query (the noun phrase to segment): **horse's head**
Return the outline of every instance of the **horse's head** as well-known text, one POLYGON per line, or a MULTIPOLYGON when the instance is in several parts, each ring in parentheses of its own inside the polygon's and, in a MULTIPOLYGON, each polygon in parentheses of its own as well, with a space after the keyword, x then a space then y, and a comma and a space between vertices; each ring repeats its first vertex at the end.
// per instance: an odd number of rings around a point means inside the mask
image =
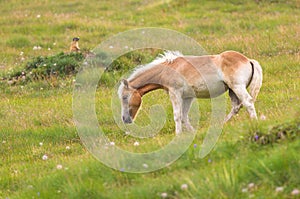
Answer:
POLYGON ((124 123, 132 123, 134 119, 141 104, 142 98, 141 100, 141 96, 137 89, 132 88, 127 80, 123 79, 119 89, 119 97, 121 101, 122 109, 122 119, 124 123))

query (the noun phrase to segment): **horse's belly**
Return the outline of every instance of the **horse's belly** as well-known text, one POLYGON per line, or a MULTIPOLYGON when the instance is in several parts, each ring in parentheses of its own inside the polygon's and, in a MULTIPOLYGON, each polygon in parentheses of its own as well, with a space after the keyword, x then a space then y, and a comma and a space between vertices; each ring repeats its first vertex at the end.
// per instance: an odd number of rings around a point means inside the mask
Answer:
POLYGON ((206 84, 203 82, 197 84, 192 86, 194 93, 197 98, 213 98, 218 96, 224 93, 227 89, 226 85, 222 82, 221 81, 217 82, 213 82, 206 84))

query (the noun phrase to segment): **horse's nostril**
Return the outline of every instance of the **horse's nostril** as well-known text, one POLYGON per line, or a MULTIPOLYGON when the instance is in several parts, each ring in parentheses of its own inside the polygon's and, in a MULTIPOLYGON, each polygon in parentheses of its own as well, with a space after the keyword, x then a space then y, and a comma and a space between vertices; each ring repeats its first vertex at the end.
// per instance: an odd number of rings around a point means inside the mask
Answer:
POLYGON ((122 120, 125 121, 125 117, 123 116, 122 115, 122 120))

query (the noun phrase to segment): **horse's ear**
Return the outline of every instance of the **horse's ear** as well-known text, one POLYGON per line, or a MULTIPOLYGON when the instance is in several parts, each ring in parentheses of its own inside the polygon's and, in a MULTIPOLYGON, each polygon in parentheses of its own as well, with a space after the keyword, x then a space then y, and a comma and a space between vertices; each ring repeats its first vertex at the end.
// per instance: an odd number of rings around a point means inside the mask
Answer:
POLYGON ((125 88, 129 88, 129 84, 128 80, 124 79, 122 79, 122 83, 124 84, 125 88))

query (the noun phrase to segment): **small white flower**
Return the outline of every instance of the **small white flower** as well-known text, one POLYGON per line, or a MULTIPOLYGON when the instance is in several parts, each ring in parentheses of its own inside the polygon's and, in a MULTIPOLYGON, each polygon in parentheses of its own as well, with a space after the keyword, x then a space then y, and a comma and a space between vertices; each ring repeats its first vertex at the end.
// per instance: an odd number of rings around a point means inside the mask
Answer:
POLYGON ((116 144, 114 142, 110 142, 110 145, 113 146, 116 144))
POLYGON ((248 192, 248 189, 247 188, 243 188, 242 191, 244 193, 248 192))
POLYGON ((130 132, 128 131, 125 132, 126 135, 130 135, 130 132))
POLYGON ((59 170, 60 170, 64 167, 60 164, 59 164, 55 167, 59 170))
POLYGON ((47 66, 47 64, 43 64, 43 66, 47 66))
POLYGON ((181 187, 182 190, 187 190, 188 189, 188 185, 186 184, 182 184, 181 187))
POLYGON ((21 61, 24 61, 26 59, 23 57, 22 56, 21 61))
POLYGON ((55 46, 56 44, 54 41, 53 45, 55 46))
POLYGON ((24 53, 22 50, 20 53, 20 55, 21 57, 24 53))
POLYGON ((48 156, 46 154, 42 156, 43 161, 44 160, 47 160, 48 158, 48 156))
POLYGON ((298 189, 294 189, 291 193, 291 195, 299 195, 300 193, 300 191, 298 189))
POLYGON ((66 146, 66 150, 70 150, 70 146, 66 146))
POLYGON ((128 46, 123 47, 126 49, 128 49, 128 46))
POLYGON ((43 142, 40 142, 39 145, 42 146, 43 146, 43 142))
POLYGON ((21 89, 24 89, 24 86, 21 86, 21 89))
POLYGON ((148 165, 144 163, 143 166, 144 168, 148 168, 148 165))
POLYGON ((255 184, 253 183, 249 183, 248 186, 249 190, 250 189, 254 188, 255 184))
POLYGON ((32 189, 33 187, 33 185, 28 185, 27 187, 28 189, 32 189))
POLYGON ((53 65, 56 66, 58 64, 54 63, 53 65))
POLYGON ((108 47, 111 49, 114 48, 112 45, 108 47))
POLYGON ((37 50, 41 50, 43 48, 41 46, 37 46, 37 50))
POLYGON ((276 190, 274 191, 278 192, 282 192, 284 189, 284 187, 276 187, 276 190))
POLYGON ((163 192, 161 195, 162 198, 165 198, 169 195, 165 192, 163 192))
POLYGON ((133 145, 135 146, 139 146, 139 142, 136 141, 136 143, 135 141, 133 145))
POLYGON ((50 49, 52 48, 48 48, 48 51, 52 50, 50 49))
POLYGON ((3 139, 2 144, 5 144, 7 142, 4 140, 3 139))
POLYGON ((35 17, 40 18, 42 16, 39 14, 35 17))
POLYGON ((41 90, 43 90, 42 86, 40 89, 41 90))
POLYGON ((35 46, 34 45, 33 50, 38 50, 38 48, 39 47, 35 46))

